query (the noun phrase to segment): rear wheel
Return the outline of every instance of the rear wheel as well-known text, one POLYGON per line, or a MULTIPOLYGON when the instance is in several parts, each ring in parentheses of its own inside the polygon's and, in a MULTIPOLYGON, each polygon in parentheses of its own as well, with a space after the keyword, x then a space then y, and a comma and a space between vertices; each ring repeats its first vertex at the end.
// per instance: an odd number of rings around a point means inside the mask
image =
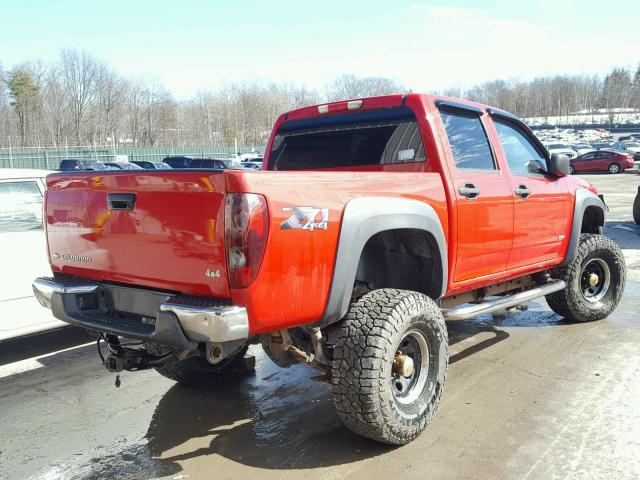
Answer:
POLYGON ((202 356, 195 356, 180 360, 172 357, 161 365, 154 367, 156 371, 165 377, 183 384, 193 386, 203 386, 210 385, 231 372, 242 364, 243 359, 248 347, 244 346, 239 352, 227 358, 216 364, 211 364, 202 356))
POLYGON ((620 167, 618 164, 614 163, 613 163, 609 165, 608 171, 612 174, 616 174, 620 172, 620 167))
POLYGON ((574 173, 574 169, 573 166, 570 165, 569 168, 569 173, 572 174, 574 173))
POLYGON ((547 296, 546 300, 553 311, 569 320, 582 322, 598 320, 605 318, 616 308, 622 296, 625 283, 625 265, 624 258, 617 244, 612 240, 602 235, 590 234, 582 234, 575 259, 567 266, 557 269, 555 273, 556 277, 565 281, 566 285, 565 289, 547 296))
POLYGON ((347 427, 357 434, 383 443, 400 445, 412 441, 426 428, 438 407, 446 379, 448 356, 448 336, 443 316, 434 301, 422 294, 403 290, 383 289, 368 293, 352 306, 338 332, 332 365, 333 397, 337 412, 347 427))

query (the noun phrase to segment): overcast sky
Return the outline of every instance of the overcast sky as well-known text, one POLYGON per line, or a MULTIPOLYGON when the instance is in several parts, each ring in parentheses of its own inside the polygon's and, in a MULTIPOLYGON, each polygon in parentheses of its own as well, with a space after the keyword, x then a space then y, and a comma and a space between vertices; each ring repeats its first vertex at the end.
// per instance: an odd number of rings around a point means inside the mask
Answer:
POLYGON ((86 50, 111 64, 122 75, 160 80, 179 98, 191 97, 198 89, 215 87, 237 80, 264 80, 285 81, 323 90, 326 84, 343 73, 391 77, 414 91, 432 91, 454 86, 465 86, 496 78, 528 79, 541 75, 556 74, 603 73, 613 66, 636 66, 640 59, 640 8, 637 1, 545 0, 513 1, 444 1, 430 2, 394 0, 378 1, 324 0, 320 2, 290 1, 209 0, 177 1, 147 0, 64 0, 2 1, 0 20, 0 64, 7 68, 26 60, 56 61, 60 48, 73 47, 86 50))

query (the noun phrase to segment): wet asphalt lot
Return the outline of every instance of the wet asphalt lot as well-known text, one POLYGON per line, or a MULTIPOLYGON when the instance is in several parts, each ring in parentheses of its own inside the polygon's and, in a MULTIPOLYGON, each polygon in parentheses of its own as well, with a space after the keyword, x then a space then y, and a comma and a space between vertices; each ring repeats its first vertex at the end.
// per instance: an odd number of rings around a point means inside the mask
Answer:
POLYGON ((428 430, 412 444, 398 448, 382 446, 357 437, 344 428, 332 408, 329 385, 312 380, 317 373, 303 366, 279 370, 256 349, 256 371, 239 371, 235 379, 202 391, 179 386, 151 371, 121 374, 122 387, 114 388, 115 377, 100 366, 94 347, 81 330, 68 329, 0 345, 0 479, 87 479, 187 479, 322 478, 326 479, 465 478, 640 478, 640 229, 631 222, 631 206, 640 175, 588 175, 605 195, 611 208, 606 233, 619 241, 626 255, 630 278, 622 304, 612 317, 592 324, 571 324, 550 312, 543 300, 531 303, 529 311, 510 315, 502 320, 486 316, 470 321, 448 323, 451 351, 448 381, 440 409, 428 430))

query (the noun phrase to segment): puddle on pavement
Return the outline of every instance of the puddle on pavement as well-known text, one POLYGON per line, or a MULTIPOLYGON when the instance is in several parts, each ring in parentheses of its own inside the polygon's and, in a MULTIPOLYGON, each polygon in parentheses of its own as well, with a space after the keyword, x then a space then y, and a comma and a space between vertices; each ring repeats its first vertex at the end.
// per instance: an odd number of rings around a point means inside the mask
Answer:
POLYGON ((353 434, 344 428, 333 408, 330 385, 310 379, 318 372, 301 364, 284 370, 272 364, 257 347, 249 353, 256 355, 256 374, 246 374, 243 380, 234 379, 220 384, 214 389, 195 389, 176 385, 170 388, 158 404, 146 436, 151 454, 166 463, 173 463, 204 456, 217 454, 246 465, 263 468, 313 468, 350 462, 380 454, 390 448, 373 444, 353 434))

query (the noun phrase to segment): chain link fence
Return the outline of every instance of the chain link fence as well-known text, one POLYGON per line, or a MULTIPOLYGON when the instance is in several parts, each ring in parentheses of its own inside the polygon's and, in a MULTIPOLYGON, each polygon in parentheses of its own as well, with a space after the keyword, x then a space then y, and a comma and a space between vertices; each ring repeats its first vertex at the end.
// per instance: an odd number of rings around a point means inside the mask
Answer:
MULTIPOLYGON (((0 148, 0 168, 58 169, 61 160, 69 158, 89 158, 105 162, 143 160, 161 161, 164 157, 178 155, 192 156, 212 158, 229 158, 235 155, 237 150, 233 147, 117 147, 107 146, 73 146, 56 148, 52 147, 0 148)), ((238 154, 249 153, 255 151, 265 151, 241 146, 237 151, 238 154)))

